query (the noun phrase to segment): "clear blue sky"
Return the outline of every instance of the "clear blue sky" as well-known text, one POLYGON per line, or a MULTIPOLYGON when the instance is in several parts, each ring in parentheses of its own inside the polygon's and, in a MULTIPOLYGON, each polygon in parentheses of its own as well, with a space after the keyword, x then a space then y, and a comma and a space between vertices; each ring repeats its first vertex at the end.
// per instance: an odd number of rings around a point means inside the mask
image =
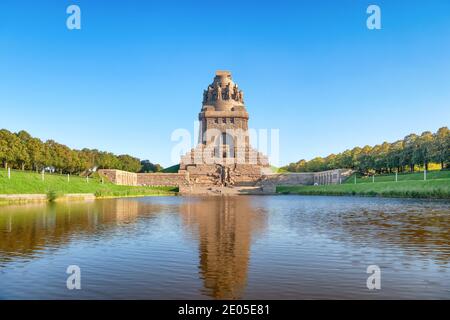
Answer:
POLYGON ((191 130, 201 106, 202 91, 212 80, 216 69, 231 70, 235 80, 244 91, 252 128, 280 128, 280 164, 336 153, 355 146, 371 145, 400 138, 411 132, 433 131, 450 123, 450 0, 412 1, 246 1, 104 1, 46 0, 35 1, 1 0, 0 8, 0 127, 15 131, 23 129, 44 140, 52 138, 73 148, 96 148, 120 154, 126 153, 169 166, 171 149, 176 144, 169 139, 173 129, 186 128, 191 130), (366 9, 369 4, 378 4, 382 11, 382 30, 371 31, 366 28, 366 9), (82 13, 82 29, 71 31, 66 28, 66 7, 71 4, 80 5, 82 13))

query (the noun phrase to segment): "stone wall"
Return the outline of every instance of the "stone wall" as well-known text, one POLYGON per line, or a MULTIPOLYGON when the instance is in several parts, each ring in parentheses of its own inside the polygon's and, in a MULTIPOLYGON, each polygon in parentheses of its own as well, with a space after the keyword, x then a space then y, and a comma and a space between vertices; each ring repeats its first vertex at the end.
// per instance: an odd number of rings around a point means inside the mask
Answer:
POLYGON ((135 173, 112 169, 102 169, 98 171, 98 173, 108 178, 108 180, 115 184, 119 185, 138 186, 174 186, 176 187, 186 182, 186 173, 135 173))
POLYGON ((138 174, 130 172, 120 170, 112 169, 102 169, 98 170, 99 175, 103 175, 108 178, 108 180, 115 184, 119 185, 136 186, 138 185, 137 178, 138 174))
POLYGON ((336 170, 331 170, 320 172, 318 172, 314 173, 314 179, 313 184, 321 185, 328 184, 339 184, 343 182, 351 175, 353 171, 349 169, 334 169, 336 170))
MULTIPOLYGON (((134 173, 117 170, 99 170, 99 173, 104 175, 113 183, 121 185, 140 186, 170 186, 179 187, 180 193, 190 193, 194 191, 196 187, 205 188, 217 186, 217 178, 214 174, 216 165, 188 165, 185 170, 181 170, 177 173, 134 173)), ((341 169, 312 173, 268 173, 257 166, 241 164, 235 167, 233 180, 235 188, 250 186, 260 186, 264 192, 275 192, 276 186, 336 184, 342 183, 351 175, 352 171, 347 169, 341 169)))
POLYGON ((314 182, 314 173, 276 173, 270 174, 264 176, 262 180, 262 185, 272 184, 275 185, 312 185, 314 182))
POLYGON ((186 182, 186 174, 182 173, 137 173, 137 184, 141 186, 173 186, 177 187, 182 184, 186 182))
POLYGON ((279 186, 286 185, 284 186, 295 185, 314 185, 335 184, 339 184, 343 182, 351 175, 352 171, 347 169, 335 169, 337 170, 332 170, 320 172, 302 173, 282 173, 268 174, 263 176, 260 184, 268 186, 270 185, 279 186))

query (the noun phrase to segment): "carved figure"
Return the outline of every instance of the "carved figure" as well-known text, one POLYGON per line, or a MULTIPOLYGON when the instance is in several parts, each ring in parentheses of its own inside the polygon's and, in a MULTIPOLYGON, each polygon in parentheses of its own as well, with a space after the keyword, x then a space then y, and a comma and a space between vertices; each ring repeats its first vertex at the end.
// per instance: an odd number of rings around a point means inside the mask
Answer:
POLYGON ((222 90, 220 86, 217 86, 217 98, 215 99, 219 100, 222 100, 222 90))
POLYGON ((208 86, 207 99, 208 102, 212 101, 213 95, 212 89, 211 86, 208 86))
POLYGON ((242 90, 240 90, 239 93, 239 100, 242 104, 244 101, 244 94, 242 90))

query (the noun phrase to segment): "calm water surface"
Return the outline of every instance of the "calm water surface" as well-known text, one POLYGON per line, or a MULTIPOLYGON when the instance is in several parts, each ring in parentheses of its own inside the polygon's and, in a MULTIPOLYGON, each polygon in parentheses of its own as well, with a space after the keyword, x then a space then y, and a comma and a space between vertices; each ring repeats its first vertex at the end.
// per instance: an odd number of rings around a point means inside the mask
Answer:
POLYGON ((0 299, 96 299, 101 298, 124 299, 312 299, 361 298, 365 299, 396 298, 450 299, 450 201, 436 201, 343 197, 297 196, 241 196, 200 198, 178 197, 155 197, 127 199, 98 200, 90 203, 66 203, 0 207, 0 299), (67 290, 66 285, 66 267, 77 264, 81 269, 81 290, 67 290), (381 290, 371 291, 366 288, 367 266, 374 264, 381 268, 381 290))

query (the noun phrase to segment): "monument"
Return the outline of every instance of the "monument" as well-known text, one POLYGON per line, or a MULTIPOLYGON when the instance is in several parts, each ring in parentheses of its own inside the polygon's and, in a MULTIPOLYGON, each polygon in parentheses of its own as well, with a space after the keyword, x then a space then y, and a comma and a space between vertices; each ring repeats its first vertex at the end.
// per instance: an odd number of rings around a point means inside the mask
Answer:
POLYGON ((217 71, 212 83, 203 92, 202 106, 198 117, 200 124, 198 142, 197 146, 182 156, 178 173, 134 173, 111 169, 103 169, 98 172, 114 183, 124 185, 147 186, 173 186, 178 187, 181 194, 227 194, 274 193, 277 185, 286 185, 339 184, 350 175, 351 170, 338 169, 321 172, 297 173, 273 173, 267 157, 250 146, 248 126, 249 116, 245 105, 243 92, 233 80, 230 71, 217 71))
POLYGON ((188 173, 191 187, 199 188, 214 186, 218 187, 253 186, 261 180, 261 176, 270 172, 270 168, 267 156, 250 147, 248 128, 249 115, 246 109, 243 98, 243 92, 233 80, 230 71, 217 71, 214 80, 203 93, 202 107, 199 116, 200 127, 197 147, 193 149, 181 158, 179 173, 188 173))

